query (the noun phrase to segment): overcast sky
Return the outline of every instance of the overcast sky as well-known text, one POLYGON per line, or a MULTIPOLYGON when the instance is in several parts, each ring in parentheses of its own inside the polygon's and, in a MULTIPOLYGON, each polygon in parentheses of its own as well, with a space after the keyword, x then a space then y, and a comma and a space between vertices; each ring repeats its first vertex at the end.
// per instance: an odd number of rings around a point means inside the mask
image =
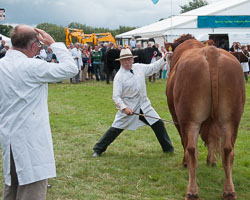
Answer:
MULTIPOLYGON (((0 21, 0 24, 9 24, 13 25, 18 24, 26 24, 34 26, 38 24, 46 22, 64 26, 68 25, 72 22, 76 22, 94 27, 101 27, 113 29, 119 28, 120 24, 122 26, 139 27, 153 23, 162 18, 166 18, 171 15, 171 0, 160 0, 155 6, 151 0, 0 0, 0 7, 5 9, 6 18, 4 21, 0 21)), ((189 0, 172 0, 172 14, 177 16, 180 12, 180 5, 188 4, 189 0)), ((220 0, 206 0, 209 4, 216 1, 222 1, 220 0)))

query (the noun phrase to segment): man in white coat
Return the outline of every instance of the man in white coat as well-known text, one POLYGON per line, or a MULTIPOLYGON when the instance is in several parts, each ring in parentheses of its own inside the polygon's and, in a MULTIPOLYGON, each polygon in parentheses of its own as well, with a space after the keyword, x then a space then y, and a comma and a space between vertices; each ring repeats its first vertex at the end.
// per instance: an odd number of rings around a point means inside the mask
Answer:
POLYGON ((113 99, 115 104, 118 111, 115 117, 115 119, 111 127, 107 131, 101 139, 95 144, 93 149, 94 153, 92 157, 100 156, 115 139, 124 129, 134 130, 141 126, 148 125, 152 128, 162 148, 163 152, 174 152, 173 146, 162 121, 157 113, 151 105, 150 101, 147 97, 145 79, 146 76, 149 76, 159 71, 166 61, 164 57, 157 61, 149 65, 137 63, 133 64, 135 55, 134 57, 131 52, 127 47, 127 49, 121 49, 120 58, 116 60, 120 60, 121 66, 114 79, 113 88, 113 99), (134 113, 144 114, 145 116, 134 115, 134 113), (151 116, 155 118, 146 117, 151 116))
POLYGON ((72 83, 80 83, 81 77, 80 78, 81 72, 81 70, 83 66, 82 58, 82 54, 80 48, 80 43, 76 43, 75 46, 75 48, 71 49, 71 53, 75 62, 78 67, 78 69, 79 73, 73 78, 72 79, 72 83))
POLYGON ((56 170, 54 156, 47 101, 48 95, 48 83, 52 82, 56 82, 68 79, 74 76, 78 73, 78 69, 71 55, 63 43, 56 43, 51 36, 42 30, 23 25, 19 25, 14 28, 11 36, 11 40, 13 48, 8 51, 5 57, 0 60, 0 138, 2 149, 3 168, 5 181, 5 185, 3 195, 3 200, 12 200, 16 199, 23 200, 45 200, 47 187, 48 179, 56 176, 56 170), (51 47, 58 59, 60 63, 49 63, 43 60, 32 58, 39 53, 42 47, 40 41, 46 45, 51 47))

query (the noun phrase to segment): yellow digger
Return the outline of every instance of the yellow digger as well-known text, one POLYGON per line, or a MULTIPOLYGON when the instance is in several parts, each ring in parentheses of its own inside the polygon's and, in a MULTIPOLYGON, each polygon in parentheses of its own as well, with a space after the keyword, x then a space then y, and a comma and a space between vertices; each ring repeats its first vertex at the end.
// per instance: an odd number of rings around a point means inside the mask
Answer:
POLYGON ((65 31, 65 41, 66 45, 70 45, 68 44, 72 43, 72 37, 75 37, 79 43, 83 44, 90 43, 93 45, 96 45, 103 42, 112 42, 117 48, 117 45, 115 39, 112 35, 112 34, 108 32, 106 33, 100 33, 84 34, 83 30, 78 29, 74 29, 68 28, 66 26, 65 31))

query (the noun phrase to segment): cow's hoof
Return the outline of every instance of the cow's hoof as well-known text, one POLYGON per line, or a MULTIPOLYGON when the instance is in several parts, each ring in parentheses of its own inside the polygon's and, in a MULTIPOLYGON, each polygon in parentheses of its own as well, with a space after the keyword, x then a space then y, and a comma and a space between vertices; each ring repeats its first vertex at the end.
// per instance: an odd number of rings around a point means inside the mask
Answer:
POLYGON ((223 199, 226 200, 237 200, 237 196, 235 192, 230 192, 232 193, 224 193, 223 195, 223 199))
POLYGON ((216 163, 212 163, 211 165, 212 167, 216 167, 218 165, 216 163))
POLYGON ((185 200, 199 200, 199 198, 198 194, 195 194, 187 193, 185 197, 185 200))

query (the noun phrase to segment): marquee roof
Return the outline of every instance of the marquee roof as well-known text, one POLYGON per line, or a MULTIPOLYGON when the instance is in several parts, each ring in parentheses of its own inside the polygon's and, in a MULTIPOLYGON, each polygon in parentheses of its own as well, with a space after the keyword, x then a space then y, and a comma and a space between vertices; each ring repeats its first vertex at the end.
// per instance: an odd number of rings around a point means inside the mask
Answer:
POLYGON ((166 31, 171 28, 177 27, 192 21, 196 21, 198 16, 216 15, 218 13, 224 10, 227 10, 245 3, 249 1, 250 0, 222 0, 224 1, 220 1, 189 11, 184 13, 177 16, 174 16, 161 21, 132 30, 116 36, 116 38, 121 38, 131 36, 141 35, 141 36, 149 34, 153 36, 150 37, 157 36, 162 36, 162 34, 166 31))

